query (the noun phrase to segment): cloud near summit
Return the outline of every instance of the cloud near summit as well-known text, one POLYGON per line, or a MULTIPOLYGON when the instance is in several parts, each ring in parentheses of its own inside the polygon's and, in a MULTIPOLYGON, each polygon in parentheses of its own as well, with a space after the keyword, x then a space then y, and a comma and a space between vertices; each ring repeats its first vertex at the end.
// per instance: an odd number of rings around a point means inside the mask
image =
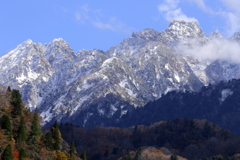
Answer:
MULTIPOLYGON (((222 27, 224 28, 224 35, 229 37, 233 35, 234 32, 239 31, 240 31, 240 1, 238 0, 222 0, 218 1, 220 7, 216 8, 215 9, 210 7, 209 3, 214 3, 214 1, 198 0, 183 0, 185 1, 181 1, 181 3, 194 3, 205 13, 209 14, 210 16, 222 19, 224 23, 223 23, 222 27)), ((180 6, 179 8, 180 0, 165 0, 159 5, 158 6, 158 10, 162 15, 164 19, 170 22, 173 19, 189 21, 198 21, 196 17, 190 17, 184 13, 184 12, 180 6)))
POLYGON ((178 20, 193 21, 197 21, 197 19, 192 17, 189 17, 183 13, 181 8, 178 7, 178 5, 180 1, 178 0, 165 0, 163 4, 158 5, 158 11, 159 9, 160 13, 162 13, 164 18, 168 21, 170 22, 171 21, 174 19, 178 20))
POLYGON ((240 64, 240 58, 239 53, 240 49, 240 45, 238 42, 230 40, 224 39, 218 39, 216 38, 211 40, 205 44, 201 46, 196 46, 192 48, 189 48, 188 46, 180 44, 176 47, 176 51, 180 54, 184 55, 185 56, 190 56, 199 59, 203 59, 211 61, 219 60, 222 61, 227 61, 236 64, 240 64))

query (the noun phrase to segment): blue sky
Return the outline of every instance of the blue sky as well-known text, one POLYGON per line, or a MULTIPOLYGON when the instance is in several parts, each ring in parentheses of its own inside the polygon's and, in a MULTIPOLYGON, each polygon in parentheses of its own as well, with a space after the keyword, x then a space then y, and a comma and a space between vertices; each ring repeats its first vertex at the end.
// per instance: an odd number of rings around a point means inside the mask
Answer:
POLYGON ((0 0, 0 55, 12 49, 27 39, 31 39, 35 42, 48 43, 55 38, 62 38, 67 41, 72 48, 76 52, 82 49, 100 49, 105 51, 122 41, 125 38, 131 36, 132 32, 137 32, 147 28, 151 28, 160 31, 166 29, 172 19, 194 20, 198 21, 199 25, 207 35, 217 29, 218 29, 223 36, 227 38, 237 31, 240 31, 240 0, 150 0, 116 0, 112 1, 108 0, 103 0, 99 1, 95 0, 43 0, 39 1, 27 0, 0 0))

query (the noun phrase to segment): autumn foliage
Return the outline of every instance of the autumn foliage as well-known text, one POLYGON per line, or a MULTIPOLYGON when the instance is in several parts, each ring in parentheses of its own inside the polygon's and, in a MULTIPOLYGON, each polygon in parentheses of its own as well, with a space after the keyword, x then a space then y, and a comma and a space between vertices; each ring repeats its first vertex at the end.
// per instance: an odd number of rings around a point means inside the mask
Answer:
MULTIPOLYGON (((37 110, 33 113, 28 109, 25 106, 22 101, 20 92, 17 90, 0 86, 0 156, 2 160, 31 160, 35 159, 42 160, 54 159, 58 160, 62 160, 64 159, 69 160, 70 156, 68 152, 69 148, 68 144, 62 140, 60 131, 58 128, 58 124, 54 125, 51 130, 42 133, 40 123, 41 120, 37 110), (46 136, 50 132, 52 139, 52 148, 46 147, 46 136), (64 144, 64 147, 61 145, 64 144)), ((76 159, 80 159, 77 156, 76 159)))

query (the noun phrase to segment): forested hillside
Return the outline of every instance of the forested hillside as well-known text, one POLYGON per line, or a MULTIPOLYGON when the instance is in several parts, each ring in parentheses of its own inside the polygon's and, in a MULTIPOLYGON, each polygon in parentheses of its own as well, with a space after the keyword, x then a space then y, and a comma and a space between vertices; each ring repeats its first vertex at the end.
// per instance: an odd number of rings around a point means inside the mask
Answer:
MULTIPOLYGON (((159 159, 170 160, 171 156, 178 155, 191 160, 207 158, 210 158, 217 155, 221 157, 230 159, 237 155, 236 153, 240 153, 239 143, 240 145, 240 139, 229 131, 221 128, 218 126, 206 120, 192 119, 176 119, 169 121, 163 121, 147 125, 149 126, 137 125, 129 128, 103 127, 99 127, 90 129, 74 126, 68 123, 60 125, 60 129, 62 133, 63 138, 68 142, 74 141, 77 151, 80 153, 86 149, 87 157, 92 160, 114 160, 119 158, 123 160, 147 160, 146 155, 149 157, 159 157, 159 159)), ((150 159, 154 160, 154 158, 150 159)))
POLYGON ((164 120, 168 120, 176 118, 191 118, 206 119, 224 128, 229 130, 234 133, 240 135, 240 130, 239 126, 240 120, 240 79, 235 79, 225 82, 221 81, 220 83, 214 85, 210 85, 202 87, 201 91, 197 92, 189 92, 187 91, 183 92, 173 91, 168 93, 161 98, 153 102, 149 102, 146 106, 139 108, 134 109, 124 115, 119 123, 114 125, 124 127, 141 124, 148 125, 148 124, 164 120))
POLYGON ((87 128, 75 126, 69 123, 59 124, 56 120, 54 125, 42 132, 40 126, 41 120, 37 110, 33 113, 29 111, 22 102, 21 95, 18 90, 14 90, 1 86, 0 91, 0 155, 3 160, 14 159, 37 159, 41 160, 50 159, 80 159, 77 156, 84 160, 153 160, 188 159, 192 160, 203 159, 217 159, 221 160, 238 159, 240 156, 240 140, 237 135, 233 134, 228 130, 224 129, 213 123, 207 120, 211 120, 223 126, 228 124, 228 128, 237 132, 240 85, 240 80, 234 80, 226 82, 221 82, 216 85, 211 85, 202 88, 200 92, 196 93, 184 92, 170 92, 157 101, 149 103, 144 107, 140 109, 135 109, 123 116, 124 121, 119 121, 117 125, 133 126, 128 128, 106 127, 101 127, 87 128), (172 119, 174 120, 161 121, 165 119, 172 119))
POLYGON ((18 90, 13 90, 9 87, 7 88, 0 85, 0 156, 2 160, 9 160, 13 159, 26 160, 34 159, 39 160, 58 160, 63 159, 67 160, 69 159, 73 160, 80 159, 76 155, 74 145, 69 146, 61 137, 61 133, 59 129, 57 120, 51 128, 43 133, 41 130, 40 121, 41 120, 37 110, 33 113, 28 110, 22 102, 21 95, 18 90))

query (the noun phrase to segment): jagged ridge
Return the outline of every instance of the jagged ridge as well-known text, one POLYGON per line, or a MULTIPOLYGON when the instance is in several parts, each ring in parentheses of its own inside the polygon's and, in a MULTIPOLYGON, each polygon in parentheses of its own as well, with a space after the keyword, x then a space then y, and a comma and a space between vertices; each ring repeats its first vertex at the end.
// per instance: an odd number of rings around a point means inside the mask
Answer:
MULTIPOLYGON (((1 75, 0 82, 6 86, 10 85, 14 88, 20 89, 25 103, 32 109, 38 107, 45 123, 53 121, 55 119, 67 121, 71 118, 72 122, 79 114, 83 114, 83 119, 78 123, 82 125, 86 124, 90 117, 94 117, 98 116, 108 118, 115 116, 114 118, 118 119, 133 107, 142 106, 148 102, 155 100, 170 91, 175 90, 183 90, 196 91, 210 82, 214 83, 220 80, 227 80, 231 78, 239 78, 239 66, 235 64, 230 66, 228 62, 214 62, 206 60, 196 59, 178 54, 174 46, 179 43, 194 48, 194 45, 203 45, 212 40, 205 35, 196 22, 173 21, 165 31, 158 32, 151 29, 147 29, 137 33, 133 33, 131 37, 125 39, 117 45, 104 52, 100 50, 82 50, 75 54, 70 46, 61 38, 54 40, 47 44, 34 43, 30 39, 24 42, 0 58, 1 75), (117 103, 107 100, 106 97, 112 97, 117 103), (105 101, 108 101, 108 105, 104 107, 105 101)), ((104 125, 100 119, 99 124, 104 125)))

